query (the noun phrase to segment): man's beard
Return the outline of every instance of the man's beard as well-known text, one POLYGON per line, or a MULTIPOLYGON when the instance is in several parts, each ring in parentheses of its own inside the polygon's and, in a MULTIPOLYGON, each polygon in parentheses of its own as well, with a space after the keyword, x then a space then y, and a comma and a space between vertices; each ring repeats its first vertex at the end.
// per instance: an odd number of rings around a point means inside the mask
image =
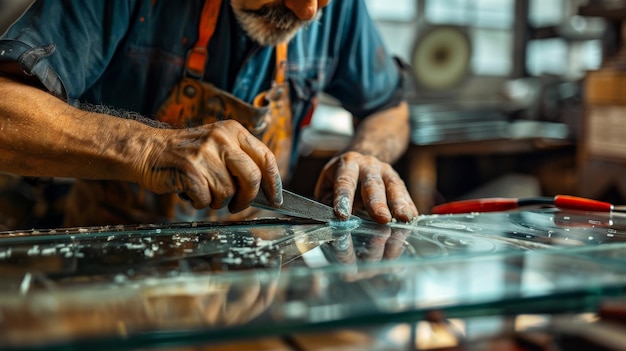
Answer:
POLYGON ((314 19, 306 21, 299 19, 294 12, 287 8, 282 4, 267 4, 256 10, 250 10, 237 8, 237 6, 233 6, 234 12, 241 26, 252 39, 264 46, 273 46, 279 43, 286 42, 293 38, 299 29, 308 25, 320 17, 321 12, 319 11, 314 19))

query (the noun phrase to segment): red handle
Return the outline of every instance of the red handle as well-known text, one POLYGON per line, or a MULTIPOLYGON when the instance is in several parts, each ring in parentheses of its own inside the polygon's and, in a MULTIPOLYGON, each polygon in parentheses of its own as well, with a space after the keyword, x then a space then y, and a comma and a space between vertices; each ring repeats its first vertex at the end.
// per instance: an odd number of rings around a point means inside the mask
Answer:
POLYGON ((595 200, 584 198, 566 195, 557 195, 554 199, 554 206, 564 209, 572 209, 586 211, 609 212, 613 210, 613 205, 610 203, 595 200))
POLYGON ((447 214, 460 213, 483 212, 487 212, 504 211, 514 209, 518 207, 518 200, 511 198, 486 198, 482 199, 478 199, 457 201, 444 204, 433 207, 431 211, 432 214, 447 214))

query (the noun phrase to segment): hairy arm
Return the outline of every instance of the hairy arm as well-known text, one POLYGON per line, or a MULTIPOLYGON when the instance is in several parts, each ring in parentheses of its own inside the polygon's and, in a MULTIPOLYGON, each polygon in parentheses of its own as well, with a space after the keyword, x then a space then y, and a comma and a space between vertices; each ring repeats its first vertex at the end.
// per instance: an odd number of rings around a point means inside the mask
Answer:
POLYGON ((129 119, 120 118, 101 113, 84 111, 69 105, 44 91, 15 79, 0 75, 0 133, 0 171, 27 176, 65 177, 135 182, 156 193, 185 193, 196 208, 210 207, 218 209, 227 205, 233 213, 246 208, 262 186, 269 199, 273 199, 275 204, 282 204, 282 185, 276 161, 270 150, 236 121, 223 121, 195 128, 183 129, 169 129, 157 128, 129 119))
POLYGON ((0 166, 3 171, 28 176, 57 176, 94 179, 114 179, 126 181, 137 181, 137 169, 142 161, 138 157, 145 148, 156 147, 148 144, 149 140, 154 144, 158 130, 133 121, 96 113, 82 111, 35 87, 7 77, 0 76, 0 116, 0 129, 2 133, 0 140, 0 166))

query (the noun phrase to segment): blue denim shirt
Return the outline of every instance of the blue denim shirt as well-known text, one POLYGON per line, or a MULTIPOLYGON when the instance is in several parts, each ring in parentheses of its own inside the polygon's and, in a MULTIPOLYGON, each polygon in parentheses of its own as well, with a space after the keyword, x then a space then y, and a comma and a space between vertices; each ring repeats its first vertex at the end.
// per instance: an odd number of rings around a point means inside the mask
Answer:
MULTIPOLYGON (((23 16, 0 38, 0 60, 17 60, 24 71, 39 78, 47 90, 70 103, 87 102, 112 106, 150 116, 154 114, 183 74, 187 51, 197 41, 199 20, 204 0, 168 1, 140 0, 104 0, 100 1, 68 0, 40 0, 33 4, 23 16)), ((321 19, 300 30, 289 45, 287 78, 290 83, 295 133, 311 107, 311 99, 323 91, 336 98, 357 118, 362 118, 393 103, 402 84, 400 69, 388 52, 362 0, 334 0, 324 9, 321 19)), ((209 56, 204 79, 248 102, 260 92, 269 88, 274 72, 274 48, 254 45, 236 22, 229 0, 224 0, 215 33, 208 46, 209 56)))

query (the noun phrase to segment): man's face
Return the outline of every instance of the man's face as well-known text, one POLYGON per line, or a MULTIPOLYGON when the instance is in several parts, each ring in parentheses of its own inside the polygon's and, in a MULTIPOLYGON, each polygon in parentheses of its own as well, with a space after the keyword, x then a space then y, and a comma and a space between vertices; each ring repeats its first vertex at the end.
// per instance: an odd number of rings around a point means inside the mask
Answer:
POLYGON ((250 37, 262 45, 267 46, 272 46, 290 40, 296 33, 299 28, 307 25, 316 19, 319 14, 319 10, 327 5, 331 0, 230 0, 235 14, 239 22, 250 37))

